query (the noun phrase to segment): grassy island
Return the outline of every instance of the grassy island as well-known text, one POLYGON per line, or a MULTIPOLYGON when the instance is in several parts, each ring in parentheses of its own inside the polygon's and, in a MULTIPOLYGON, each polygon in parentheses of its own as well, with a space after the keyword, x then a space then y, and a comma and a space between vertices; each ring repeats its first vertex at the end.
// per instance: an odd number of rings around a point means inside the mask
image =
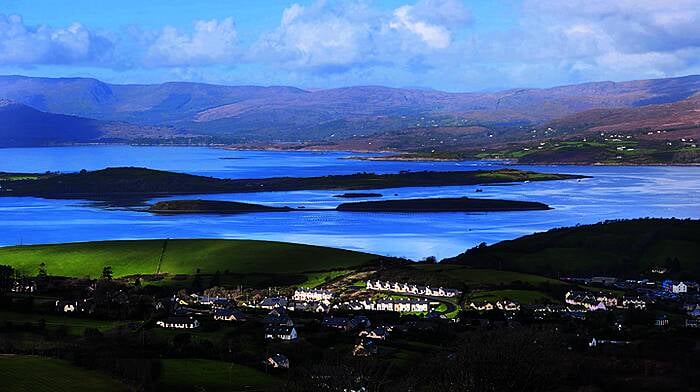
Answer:
POLYGON ((507 211, 550 210, 548 205, 537 202, 503 200, 489 199, 478 199, 463 197, 461 198, 437 198, 373 201, 344 203, 338 206, 337 210, 341 211, 394 212, 484 212, 507 211))
POLYGON ((169 214, 188 213, 215 213, 228 214, 258 212, 285 212, 294 210, 288 207, 274 207, 255 204, 227 201, 205 200, 174 200, 170 201, 163 201, 153 204, 148 210, 148 212, 169 214))
POLYGON ((339 198, 378 198, 383 197, 383 195, 378 193, 342 193, 344 194, 334 195, 334 197, 339 198))
POLYGON ((425 186, 449 186, 536 181, 563 180, 581 178, 573 175, 540 173, 510 169, 439 172, 422 171, 418 172, 405 171, 392 174, 359 173, 348 175, 334 175, 315 177, 286 177, 255 179, 223 179, 141 168, 124 167, 65 174, 56 174, 32 178, 23 178, 10 181, 4 181, 0 190, 0 196, 30 196, 50 198, 106 200, 120 198, 144 198, 178 194, 231 193, 308 190, 361 190, 406 187, 425 186))

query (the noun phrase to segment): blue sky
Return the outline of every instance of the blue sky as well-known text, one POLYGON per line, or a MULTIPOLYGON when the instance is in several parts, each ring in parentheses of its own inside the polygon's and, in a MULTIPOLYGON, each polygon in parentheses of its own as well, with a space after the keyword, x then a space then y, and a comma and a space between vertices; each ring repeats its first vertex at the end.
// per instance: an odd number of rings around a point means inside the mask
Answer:
POLYGON ((502 0, 484 0, 296 1, 171 1, 0 0, 0 73, 39 76, 92 76, 113 83, 153 83, 176 80, 232 84, 292 85, 310 89, 372 84, 402 87, 434 88, 451 91, 476 91, 518 87, 541 87, 601 80, 625 80, 675 76, 700 73, 700 0, 502 0))

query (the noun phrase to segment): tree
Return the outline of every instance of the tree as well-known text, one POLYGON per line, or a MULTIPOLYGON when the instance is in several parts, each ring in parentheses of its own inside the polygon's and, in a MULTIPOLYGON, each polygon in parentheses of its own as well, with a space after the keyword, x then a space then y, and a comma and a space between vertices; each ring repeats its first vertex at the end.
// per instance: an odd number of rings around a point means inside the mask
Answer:
POLYGON ((4 293, 10 290, 12 286, 13 280, 14 270, 12 266, 6 265, 0 265, 0 294, 4 293))
POLYGON ((102 271, 102 279, 107 280, 111 280, 113 275, 112 267, 110 266, 105 266, 102 271))
POLYGON ((210 286, 215 287, 215 286, 219 286, 221 283, 221 273, 218 269, 213 276, 211 282, 210 281, 210 286))
POLYGON ((47 277, 47 271, 46 264, 43 262, 42 261, 39 265, 38 270, 37 277, 42 279, 47 277))

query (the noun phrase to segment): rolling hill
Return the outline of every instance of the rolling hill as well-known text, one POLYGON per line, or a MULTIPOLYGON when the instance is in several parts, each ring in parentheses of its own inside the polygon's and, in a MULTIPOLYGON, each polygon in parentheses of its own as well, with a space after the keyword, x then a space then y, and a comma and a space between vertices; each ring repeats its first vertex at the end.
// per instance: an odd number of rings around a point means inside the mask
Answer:
POLYGON ((630 108, 602 109, 589 110, 563 117, 551 122, 548 126, 562 133, 587 134, 596 134, 601 132, 614 133, 636 134, 638 138, 654 140, 664 140, 690 138, 700 138, 700 95, 696 94, 686 99, 677 102, 630 108))
POLYGON ((34 146, 77 143, 127 141, 142 137, 165 138, 174 136, 175 132, 165 128, 149 126, 140 126, 126 123, 102 121, 77 116, 42 112, 27 105, 4 99, 0 99, 0 146, 34 146))
MULTIPOLYGON (((184 133, 214 135, 235 143, 324 141, 331 142, 381 133, 415 130, 423 133, 419 138, 424 142, 433 138, 432 131, 446 133, 457 138, 464 132, 470 134, 481 127, 493 130, 546 123, 566 116, 594 109, 634 108, 678 102, 688 98, 700 91, 700 76, 621 82, 599 82, 542 89, 516 89, 497 92, 475 93, 451 93, 439 91, 366 86, 313 90, 305 90, 293 87, 223 86, 195 83, 167 83, 156 85, 118 85, 85 78, 34 78, 18 76, 1 76, 0 81, 0 96, 46 112, 143 125, 170 126, 184 133)), ((474 145, 497 142, 479 130, 480 138, 467 138, 461 142, 474 145)))
POLYGON ((687 279, 700 279, 700 264, 697 257, 700 252, 700 220, 656 219, 636 219, 634 220, 610 221, 597 224, 556 229, 486 246, 479 246, 453 258, 442 260, 447 264, 455 264, 480 268, 491 268, 550 276, 568 275, 593 276, 607 275, 636 277, 651 274, 651 267, 666 266, 670 269, 669 276, 687 279))
POLYGON ((111 266, 116 277, 140 274, 154 274, 158 271, 171 274, 193 274, 199 269, 202 273, 211 274, 217 271, 246 274, 286 274, 357 267, 377 260, 380 256, 364 253, 324 247, 268 241, 234 240, 167 240, 161 240, 110 241, 4 247, 0 248, 0 259, 2 264, 10 265, 21 272, 29 274, 35 273, 40 263, 44 262, 50 275, 77 277, 99 277, 104 266, 111 266))

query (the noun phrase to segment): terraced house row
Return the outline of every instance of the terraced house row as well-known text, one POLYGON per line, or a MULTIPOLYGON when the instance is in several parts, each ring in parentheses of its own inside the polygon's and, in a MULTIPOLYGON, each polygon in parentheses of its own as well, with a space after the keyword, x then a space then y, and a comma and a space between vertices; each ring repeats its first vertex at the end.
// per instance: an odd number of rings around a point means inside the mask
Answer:
POLYGON ((367 290, 387 291, 406 294, 421 295, 436 297, 446 297, 451 298, 461 295, 461 291, 454 289, 450 289, 441 287, 435 288, 428 286, 423 286, 412 284, 396 282, 383 281, 375 280, 377 281, 368 280, 366 283, 367 290))
POLYGON ((430 301, 426 299, 382 299, 376 300, 367 299, 359 301, 346 301, 333 307, 338 309, 357 310, 384 311, 397 312, 428 312, 430 309, 430 301))

